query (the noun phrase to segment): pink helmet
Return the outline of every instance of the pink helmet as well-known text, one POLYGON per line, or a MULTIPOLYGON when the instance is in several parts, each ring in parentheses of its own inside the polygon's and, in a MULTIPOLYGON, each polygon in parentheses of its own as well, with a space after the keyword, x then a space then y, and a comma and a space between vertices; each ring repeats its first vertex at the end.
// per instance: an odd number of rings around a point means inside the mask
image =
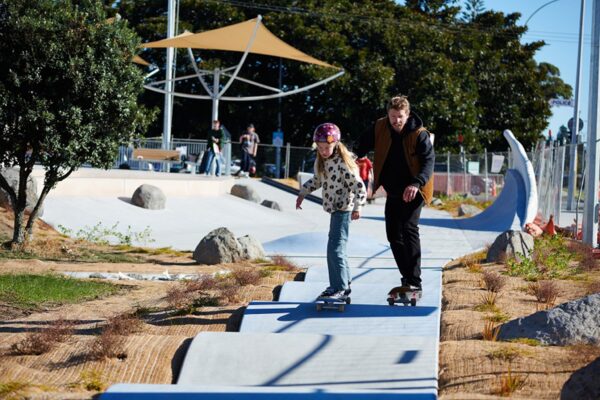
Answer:
POLYGON ((319 142, 324 142, 328 143, 339 142, 341 137, 341 133, 339 127, 332 123, 327 122, 320 125, 315 129, 313 136, 313 141, 318 143, 319 142))

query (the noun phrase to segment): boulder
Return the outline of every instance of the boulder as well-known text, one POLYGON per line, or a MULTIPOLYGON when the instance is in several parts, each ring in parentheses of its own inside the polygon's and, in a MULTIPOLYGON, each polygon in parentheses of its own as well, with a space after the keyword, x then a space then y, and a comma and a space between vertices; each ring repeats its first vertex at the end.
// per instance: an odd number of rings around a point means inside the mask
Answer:
POLYGON ((261 203, 262 206, 276 210, 281 211, 281 208, 279 204, 275 201, 267 200, 263 200, 261 203))
POLYGON ((248 260, 265 259, 265 253, 261 243, 256 239, 249 235, 241 237, 237 239, 242 249, 242 255, 244 259, 248 260))
POLYGON ((438 198, 433 198, 431 202, 431 205, 436 206, 443 206, 444 204, 442 200, 438 198))
POLYGON ((146 209, 157 210, 164 209, 166 202, 166 197, 161 189, 155 186, 147 184, 143 184, 136 189, 131 199, 131 203, 135 205, 146 209))
POLYGON ((235 184, 231 189, 231 194, 240 198, 251 201, 256 203, 260 203, 260 198, 256 192, 253 188, 247 185, 241 184, 235 184))
POLYGON ((576 370, 562 387, 560 398, 562 400, 600 399, 600 381, 598 378, 600 375, 600 358, 598 358, 591 363, 577 371, 576 370))
POLYGON ((193 254, 193 259, 200 264, 207 264, 211 265, 215 264, 236 262, 243 259, 243 251, 242 247, 231 231, 226 228, 222 227, 212 231, 203 238, 197 246, 193 254))
MULTIPOLYGON (((38 200, 37 189, 37 185, 35 179, 30 175, 27 180, 26 191, 26 212, 32 212, 38 200)), ((1 170, 0 173, 7 181, 10 186, 18 193, 19 187, 19 169, 15 168, 1 170)), ((7 192, 0 188, 0 206, 8 209, 8 208, 12 209, 12 205, 11 200, 7 192)), ((42 216, 43 212, 43 206, 39 208, 38 216, 42 216)))
POLYGON ((514 257, 518 260, 520 260, 524 257, 530 259, 534 246, 534 241, 533 236, 525 232, 509 230, 504 232, 497 237, 488 251, 486 259, 487 262, 497 262, 502 261, 503 257, 514 257))
POLYGON ((526 338, 535 339, 546 345, 572 345, 580 343, 586 343, 596 345, 600 344, 600 307, 600 293, 590 295, 584 298, 564 303, 549 310, 540 311, 528 316, 509 321, 501 326, 498 338, 502 340, 507 340, 519 338, 526 338))
POLYGON ((482 210, 473 205, 467 204, 461 204, 458 209, 458 216, 470 216, 479 214, 482 210))

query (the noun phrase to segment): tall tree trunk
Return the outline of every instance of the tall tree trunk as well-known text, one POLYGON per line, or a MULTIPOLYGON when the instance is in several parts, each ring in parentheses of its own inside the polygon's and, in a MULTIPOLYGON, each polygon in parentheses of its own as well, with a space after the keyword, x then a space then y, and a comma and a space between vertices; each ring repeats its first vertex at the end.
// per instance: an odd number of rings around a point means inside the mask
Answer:
POLYGON ((25 241, 25 231, 23 226, 24 220, 24 209, 17 210, 15 206, 14 211, 14 222, 13 237, 11 245, 12 248, 22 247, 25 241))

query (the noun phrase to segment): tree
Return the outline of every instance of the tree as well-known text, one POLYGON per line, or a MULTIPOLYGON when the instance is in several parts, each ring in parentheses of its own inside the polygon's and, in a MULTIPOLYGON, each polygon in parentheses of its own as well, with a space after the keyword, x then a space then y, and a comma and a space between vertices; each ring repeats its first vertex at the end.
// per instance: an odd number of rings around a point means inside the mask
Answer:
POLYGON ((0 166, 4 168, 19 167, 19 186, 16 192, 0 174, 0 187, 8 193, 14 210, 14 231, 11 243, 13 247, 21 247, 28 240, 40 207, 50 190, 85 163, 95 167, 109 168, 115 160, 119 144, 127 142, 144 127, 151 115, 143 112, 137 104, 137 96, 142 88, 143 75, 131 61, 137 50, 139 39, 127 26, 126 22, 107 18, 101 3, 96 1, 44 0, 33 2, 26 0, 0 0, 0 120, 0 166), (25 225, 26 183, 36 163, 45 169, 44 184, 37 202, 25 225))
POLYGON ((467 0, 465 4, 465 9, 462 14, 462 20, 465 22, 474 22, 478 15, 484 12, 485 10, 484 0, 467 0))

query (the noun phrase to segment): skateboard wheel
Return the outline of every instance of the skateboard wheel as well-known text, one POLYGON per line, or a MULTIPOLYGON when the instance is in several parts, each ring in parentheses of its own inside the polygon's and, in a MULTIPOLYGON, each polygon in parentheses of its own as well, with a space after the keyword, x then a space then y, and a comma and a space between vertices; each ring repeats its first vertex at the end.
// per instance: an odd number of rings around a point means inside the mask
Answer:
POLYGON ((411 307, 412 306, 416 306, 416 298, 415 300, 414 298, 410 300, 411 307))
POLYGON ((392 306, 395 304, 394 300, 390 298, 387 300, 389 305, 392 306))
POLYGON ((347 304, 351 304, 351 298, 349 297, 348 298, 347 297, 345 301, 346 303, 347 304))

